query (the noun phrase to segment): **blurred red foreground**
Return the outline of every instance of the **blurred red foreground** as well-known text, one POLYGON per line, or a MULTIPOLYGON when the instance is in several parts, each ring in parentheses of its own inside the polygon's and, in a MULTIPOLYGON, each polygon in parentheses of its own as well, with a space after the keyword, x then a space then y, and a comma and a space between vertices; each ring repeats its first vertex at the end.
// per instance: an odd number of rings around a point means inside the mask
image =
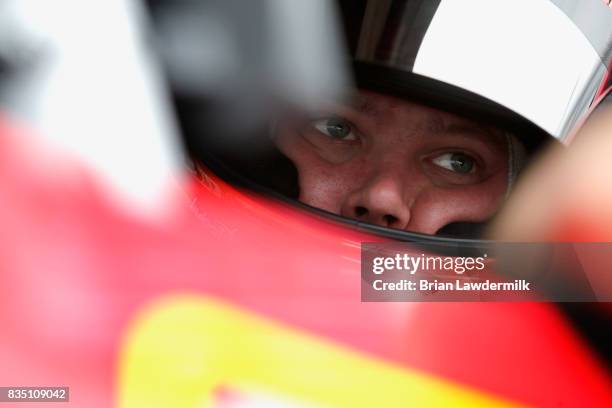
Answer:
POLYGON ((34 137, 16 129, 5 117, 0 119, 0 325, 0 386, 70 386, 70 405, 79 407, 164 406, 174 397, 174 406, 223 405, 230 395, 261 395, 290 404, 366 406, 369 398, 380 401, 380 406, 515 403, 542 406, 612 406, 610 378, 592 353, 552 304, 466 303, 360 303, 360 242, 380 239, 347 230, 288 208, 241 192, 216 179, 191 183, 184 206, 168 221, 153 223, 129 217, 108 200, 105 191, 85 169, 52 154, 34 137))

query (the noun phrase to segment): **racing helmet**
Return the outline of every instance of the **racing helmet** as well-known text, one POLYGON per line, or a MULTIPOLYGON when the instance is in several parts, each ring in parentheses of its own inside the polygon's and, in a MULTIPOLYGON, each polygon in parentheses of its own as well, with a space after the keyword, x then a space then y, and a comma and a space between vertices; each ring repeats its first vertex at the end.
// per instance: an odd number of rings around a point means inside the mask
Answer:
POLYGON ((481 120, 488 120, 515 129, 517 136, 530 146, 539 143, 527 137, 548 135, 565 142, 607 80, 612 40, 612 12, 601 2, 571 2, 559 0, 517 1, 509 2, 480 0, 467 2, 418 1, 340 1, 349 45, 355 64, 356 77, 359 84, 417 98, 436 105, 468 114, 477 114, 481 120))
MULTIPOLYGON (((521 148, 509 150, 510 185, 527 160, 517 159, 524 151, 529 159, 548 141, 567 143, 608 85, 612 40, 612 10, 600 1, 571 2, 562 0, 477 0, 466 2, 443 0, 337 0, 334 9, 345 52, 340 58, 356 87, 398 97, 499 127, 510 133, 521 148)), ((270 142, 270 116, 253 95, 262 97, 259 84, 250 88, 243 82, 232 109, 241 108, 234 122, 247 121, 252 111, 264 112, 265 120, 243 131, 242 137, 219 137, 221 131, 236 132, 218 126, 218 118, 224 118, 225 124, 229 115, 220 113, 230 105, 231 81, 240 81, 245 78, 235 78, 213 87, 186 85, 181 79, 192 60, 179 65, 175 58, 167 62, 178 115, 187 146, 199 170, 205 169, 236 185, 275 196, 305 209, 366 230, 405 240, 423 239, 422 234, 400 231, 347 219, 297 202, 300 189, 295 165, 270 142)), ((443 227, 440 234, 463 238, 479 237, 482 225, 466 222, 443 227)), ((154 19, 165 28, 169 8, 152 2, 154 19)), ((267 65, 258 63, 256 68, 248 71, 256 83, 267 65)), ((183 7, 193 17, 193 2, 182 1, 183 7)), ((287 98, 280 97, 273 106, 278 109, 279 100, 288 105, 287 98)), ((260 3, 270 9, 281 3, 260 3)), ((250 29, 249 39, 262 32, 250 29)), ((262 15, 251 10, 248 14, 253 18, 262 15)), ((185 29, 183 39, 195 33, 185 29)), ((173 43, 177 44, 177 35, 172 31, 173 43)))

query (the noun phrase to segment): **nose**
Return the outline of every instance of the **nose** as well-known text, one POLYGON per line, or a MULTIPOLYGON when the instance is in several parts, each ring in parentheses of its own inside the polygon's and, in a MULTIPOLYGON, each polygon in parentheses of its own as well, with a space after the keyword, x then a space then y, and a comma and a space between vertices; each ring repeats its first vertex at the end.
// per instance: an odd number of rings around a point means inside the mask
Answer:
POLYGON ((410 206, 404 196, 402 181, 399 177, 395 177, 391 174, 381 175, 358 189, 348 194, 342 207, 341 212, 343 216, 381 226, 399 229, 406 229, 410 221, 411 215, 410 206))

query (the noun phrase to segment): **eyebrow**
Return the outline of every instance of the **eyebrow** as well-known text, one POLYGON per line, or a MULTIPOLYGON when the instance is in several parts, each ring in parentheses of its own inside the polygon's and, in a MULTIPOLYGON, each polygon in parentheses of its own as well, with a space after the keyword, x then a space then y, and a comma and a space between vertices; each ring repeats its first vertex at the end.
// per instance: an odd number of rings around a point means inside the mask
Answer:
POLYGON ((505 148, 506 140, 502 131, 496 128, 472 122, 453 122, 446 124, 444 118, 440 115, 436 115, 425 127, 426 131, 433 135, 460 135, 480 142, 490 146, 495 146, 498 148, 505 148))
POLYGON ((503 132, 495 129, 476 124, 477 125, 467 124, 451 124, 446 129, 446 133, 459 133, 467 137, 471 137, 483 140, 488 143, 493 143, 501 146, 505 144, 505 140, 503 132))
POLYGON ((502 137, 501 132, 497 131, 493 128, 476 123, 472 123, 452 122, 447 125, 441 116, 437 115, 427 125, 426 130, 434 134, 459 134, 480 139, 485 139, 488 141, 502 142, 502 137))
POLYGON ((469 134, 480 135, 484 136, 491 137, 493 132, 491 130, 479 125, 467 124, 457 123, 453 123, 443 127, 442 132, 445 133, 456 133, 469 134))
POLYGON ((357 97, 352 99, 346 104, 344 106, 362 114, 368 115, 376 113, 377 111, 374 105, 370 103, 368 97, 357 97))

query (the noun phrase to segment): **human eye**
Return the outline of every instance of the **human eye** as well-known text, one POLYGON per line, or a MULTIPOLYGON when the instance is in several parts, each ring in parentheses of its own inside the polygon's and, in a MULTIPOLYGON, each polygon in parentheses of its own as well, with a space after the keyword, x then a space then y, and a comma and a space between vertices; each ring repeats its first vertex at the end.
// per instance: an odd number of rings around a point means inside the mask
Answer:
POLYGON ((476 168, 476 160, 466 153, 460 152, 448 152, 439 155, 430 160, 432 163, 440 167, 458 174, 470 174, 474 172, 476 168))
POLYGON ((330 118, 325 118, 316 120, 312 122, 313 127, 328 137, 334 140, 349 141, 353 141, 359 139, 353 127, 349 121, 340 117, 332 117, 330 118))

